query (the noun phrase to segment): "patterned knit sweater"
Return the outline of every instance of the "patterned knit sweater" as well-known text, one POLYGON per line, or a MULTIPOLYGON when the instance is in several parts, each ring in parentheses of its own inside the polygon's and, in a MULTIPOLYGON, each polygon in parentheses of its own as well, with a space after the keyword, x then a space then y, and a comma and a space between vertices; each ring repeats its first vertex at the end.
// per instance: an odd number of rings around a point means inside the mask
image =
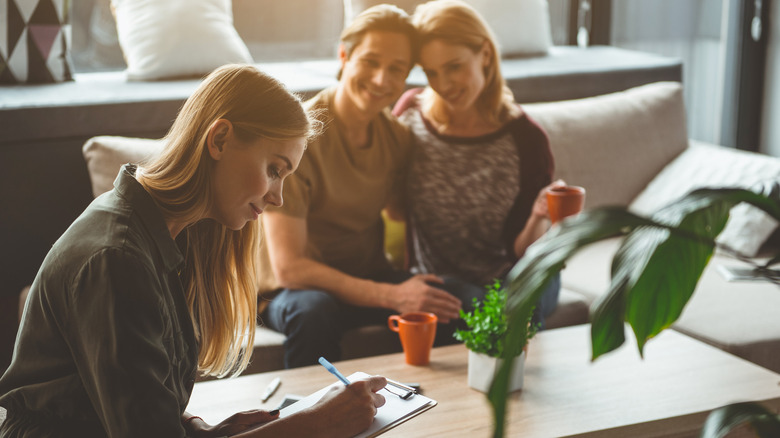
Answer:
POLYGON ((419 103, 420 88, 405 92, 393 111, 412 131, 415 144, 405 192, 409 233, 407 241, 411 267, 414 272, 453 276, 477 284, 486 284, 495 278, 503 277, 516 260, 513 249, 515 239, 525 226, 538 192, 552 181, 553 161, 547 136, 541 127, 523 113, 494 132, 476 137, 454 137, 440 134, 422 114, 419 103))

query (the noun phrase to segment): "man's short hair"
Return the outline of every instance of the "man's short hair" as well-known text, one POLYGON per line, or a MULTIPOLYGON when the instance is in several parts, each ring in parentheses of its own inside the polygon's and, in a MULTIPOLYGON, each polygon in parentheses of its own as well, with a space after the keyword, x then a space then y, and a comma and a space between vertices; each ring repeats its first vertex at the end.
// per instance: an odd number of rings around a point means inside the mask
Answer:
MULTIPOLYGON (((399 33, 408 37, 412 55, 410 69, 417 61, 419 52, 418 35, 410 16, 402 9, 394 5, 386 4, 380 4, 367 9, 358 15, 341 33, 340 40, 348 59, 353 51, 362 41, 366 33, 373 31, 382 31, 399 33)), ((342 78, 340 69, 337 78, 342 78)))

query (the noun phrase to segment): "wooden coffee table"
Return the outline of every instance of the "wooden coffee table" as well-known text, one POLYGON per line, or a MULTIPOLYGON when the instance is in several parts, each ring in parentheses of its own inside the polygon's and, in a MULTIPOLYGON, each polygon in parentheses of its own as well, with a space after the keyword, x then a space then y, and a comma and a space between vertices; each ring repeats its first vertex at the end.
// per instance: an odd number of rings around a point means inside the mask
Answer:
MULTIPOLYGON (((510 417, 506 436, 539 437, 679 437, 696 436, 708 413, 716 407, 739 401, 759 401, 775 411, 780 411, 780 375, 671 330, 667 330, 647 345, 644 360, 640 359, 634 344, 630 343, 593 363, 589 361, 590 355, 589 324, 540 332, 531 342, 525 373, 524 389, 512 395, 509 405, 510 417)), ((430 366, 420 367, 405 365, 402 353, 340 362, 336 364, 345 376, 358 371, 383 375, 398 381, 420 383, 424 394, 438 401, 437 406, 388 432, 388 436, 410 437, 453 436, 486 437, 492 433, 492 413, 485 395, 467 387, 467 350, 461 345, 433 349, 430 366)), ((188 411, 214 424, 238 411, 261 408, 270 410, 276 407, 286 393, 307 395, 335 381, 323 367, 316 366, 244 376, 227 380, 196 383, 188 411), (265 403, 261 403, 260 396, 268 383, 278 375, 282 380, 281 388, 265 403)))

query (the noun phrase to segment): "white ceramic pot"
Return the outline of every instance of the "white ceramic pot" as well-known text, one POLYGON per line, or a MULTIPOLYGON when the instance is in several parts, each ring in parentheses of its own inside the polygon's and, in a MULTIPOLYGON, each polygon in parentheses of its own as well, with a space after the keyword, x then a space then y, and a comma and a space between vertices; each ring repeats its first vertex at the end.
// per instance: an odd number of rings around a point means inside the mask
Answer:
MULTIPOLYGON (((501 359, 489 356, 469 350, 468 369, 468 386, 484 393, 488 393, 494 377, 503 361, 501 359)), ((524 365, 526 353, 524 352, 514 360, 509 391, 512 392, 522 389, 524 365)))

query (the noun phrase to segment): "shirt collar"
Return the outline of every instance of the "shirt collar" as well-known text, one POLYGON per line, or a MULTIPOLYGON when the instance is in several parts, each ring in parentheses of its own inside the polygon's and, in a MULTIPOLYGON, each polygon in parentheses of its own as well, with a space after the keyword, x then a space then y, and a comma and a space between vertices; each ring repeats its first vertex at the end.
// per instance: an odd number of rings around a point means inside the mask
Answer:
POLYGON ((124 164, 121 169, 114 183, 117 194, 131 203, 139 217, 149 231, 162 258, 166 270, 171 271, 178 268, 183 264, 184 258, 180 250, 171 235, 160 209, 151 196, 135 178, 137 166, 133 164, 124 164))

